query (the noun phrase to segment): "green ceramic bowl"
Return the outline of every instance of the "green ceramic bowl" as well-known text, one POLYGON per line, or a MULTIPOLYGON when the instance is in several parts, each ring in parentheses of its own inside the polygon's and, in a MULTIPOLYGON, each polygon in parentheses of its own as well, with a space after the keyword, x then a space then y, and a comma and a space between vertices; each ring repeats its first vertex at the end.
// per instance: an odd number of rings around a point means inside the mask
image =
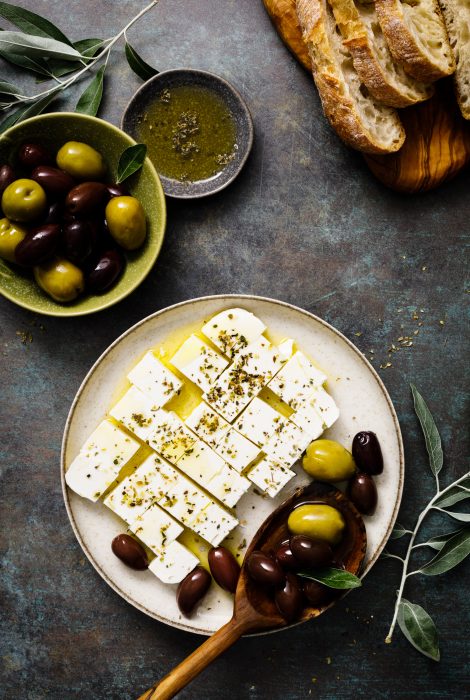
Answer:
MULTIPOLYGON (((131 194, 138 198, 144 208, 147 219, 147 238, 143 247, 136 251, 126 253, 127 260, 125 270, 117 284, 107 292, 99 295, 85 295, 68 304, 59 304, 46 295, 36 284, 30 275, 0 259, 0 293, 15 303, 34 312, 54 316, 77 316, 89 314, 111 306, 127 296, 141 283, 153 267, 162 245, 166 221, 166 204, 160 180, 150 160, 146 158, 143 168, 126 182, 131 194)), ((7 162, 14 166, 18 146, 27 141, 38 141, 55 152, 67 141, 73 140, 86 142, 102 154, 108 166, 109 182, 115 178, 120 154, 128 147, 135 144, 134 140, 119 129, 104 120, 81 114, 61 112, 43 115, 31 118, 7 130, 0 139, 0 165, 7 162)))

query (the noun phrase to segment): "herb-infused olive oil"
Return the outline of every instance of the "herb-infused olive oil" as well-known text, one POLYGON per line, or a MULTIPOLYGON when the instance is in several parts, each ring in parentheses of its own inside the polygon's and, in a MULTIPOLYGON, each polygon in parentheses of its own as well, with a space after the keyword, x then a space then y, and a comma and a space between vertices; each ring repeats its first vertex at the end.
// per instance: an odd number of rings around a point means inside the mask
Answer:
POLYGON ((215 176, 233 159, 237 148, 236 139, 236 125, 232 114, 223 100, 218 94, 208 88, 196 85, 181 85, 168 89, 163 89, 141 118, 139 122, 139 140, 147 144, 149 156, 153 161, 158 171, 164 176, 181 181, 197 181, 215 176))

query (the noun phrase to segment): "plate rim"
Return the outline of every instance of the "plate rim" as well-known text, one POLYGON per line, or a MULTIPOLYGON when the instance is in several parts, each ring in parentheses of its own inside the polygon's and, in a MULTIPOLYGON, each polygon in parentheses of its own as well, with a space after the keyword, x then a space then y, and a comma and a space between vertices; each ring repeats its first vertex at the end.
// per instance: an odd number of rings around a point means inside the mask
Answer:
MULTIPOLYGON (((144 324, 172 310, 200 302, 225 299, 230 300, 246 300, 268 302, 300 313, 310 319, 318 322, 336 335, 351 348, 373 376, 388 405, 393 421, 399 449, 399 476, 397 496, 387 530, 360 578, 364 578, 374 565, 385 547, 395 524, 403 495, 405 467, 403 439, 397 414, 390 396, 382 380, 376 370, 351 340, 328 322, 309 311, 290 303, 269 297, 250 294, 218 294, 216 295, 206 295, 185 300, 163 308, 145 317, 131 326, 114 340, 100 355, 86 374, 75 395, 66 419, 61 446, 60 463, 60 474, 63 500, 72 529, 83 552, 97 573, 118 595, 135 608, 153 619, 177 629, 205 636, 211 636, 205 630, 187 626, 181 622, 171 622, 149 610, 143 605, 133 600, 112 581, 94 559, 83 541, 73 516, 65 479, 65 454, 71 425, 77 405, 84 390, 98 366, 117 344, 144 324)), ((260 636, 289 629, 303 623, 297 622, 274 630, 258 633, 260 636)))

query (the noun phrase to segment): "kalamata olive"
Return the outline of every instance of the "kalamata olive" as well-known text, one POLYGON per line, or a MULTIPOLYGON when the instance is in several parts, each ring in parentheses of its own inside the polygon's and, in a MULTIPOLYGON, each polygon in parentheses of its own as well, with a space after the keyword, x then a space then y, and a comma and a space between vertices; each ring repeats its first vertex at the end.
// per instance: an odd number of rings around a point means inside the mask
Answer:
POLYGON ((35 143, 25 143, 20 148, 18 154, 18 158, 21 164, 27 168, 32 169, 42 165, 50 165, 53 161, 48 151, 42 145, 35 143))
POLYGON ((333 557, 332 548, 328 543, 322 540, 314 539, 304 535, 294 535, 290 541, 290 546, 294 557, 303 565, 309 567, 321 567, 330 565, 333 557))
POLYGON ((148 560, 146 552, 140 543, 130 536, 126 534, 119 534, 112 541, 112 551, 122 562, 131 568, 138 570, 143 570, 148 568, 148 560))
POLYGON ((118 251, 111 249, 102 253, 98 260, 91 268, 88 273, 87 280, 87 287, 91 293, 99 293, 104 291, 110 287, 118 278, 123 268, 123 260, 118 251))
POLYGON ((22 241, 17 246, 15 250, 15 259, 18 264, 28 267, 39 265, 53 255, 57 247, 60 237, 60 226, 56 224, 48 224, 31 229, 22 241))
POLYGON ((75 186, 75 182, 71 176, 63 171, 57 168, 45 165, 41 165, 33 170, 31 174, 31 179, 40 184, 48 195, 52 198, 56 199, 65 197, 68 192, 75 186))
POLYGON ((354 459, 359 470, 371 475, 377 475, 383 473, 383 457, 379 441, 375 433, 368 431, 360 431, 353 439, 352 451, 354 459))
POLYGON ((212 579, 208 571, 201 566, 196 566, 194 570, 187 575, 180 583, 177 590, 176 597, 177 603, 180 610, 184 615, 189 615, 197 604, 204 596, 211 585, 212 579))
POLYGON ((69 192, 65 200, 66 208, 71 214, 80 217, 98 214, 100 208, 104 208, 105 203, 110 198, 106 187, 103 183, 90 181, 82 183, 74 187, 69 192))
POLYGON ((335 508, 326 504, 320 504, 317 503, 300 505, 291 512, 288 518, 288 528, 293 535, 305 535, 314 539, 318 539, 323 540, 333 545, 337 544, 341 541, 345 526, 345 522, 341 513, 335 508))
POLYGON ((0 167, 0 196, 2 195, 4 190, 15 180, 15 175, 13 170, 11 166, 7 164, 5 164, 0 167))
POLYGON ((358 472, 348 483, 347 495, 352 502, 361 513, 367 515, 372 515, 375 511, 377 504, 378 497, 377 490, 374 480, 369 474, 358 472))
POLYGON ((291 549, 289 541, 288 541, 281 544, 275 552, 275 556, 277 560, 283 569, 288 570, 295 570, 299 568, 299 561, 295 558, 291 549))
POLYGON ((287 622, 293 622, 298 618, 303 606, 303 595, 301 587, 297 577, 291 573, 287 573, 284 588, 276 590, 274 596, 276 605, 281 615, 285 618, 287 622))
POLYGON ((78 220, 65 225, 63 229, 64 251, 65 257, 76 264, 83 262, 90 254, 94 247, 96 239, 96 233, 94 228, 87 220, 78 220))
POLYGON ((223 546, 211 548, 208 554, 208 560, 211 572, 214 579, 219 586, 225 590, 234 593, 236 589, 240 572, 240 566, 231 552, 223 546))
POLYGON ((110 197, 128 196, 129 193, 126 187, 122 184, 113 184, 115 183, 106 185, 108 193, 109 193, 110 197))
POLYGON ((251 553, 246 562, 248 572, 251 578, 262 585, 269 587, 281 588, 285 582, 285 574, 277 561, 260 551, 256 550, 251 553))
POLYGON ((314 607, 322 607, 331 601, 334 596, 334 594, 331 589, 315 581, 306 579, 303 583, 303 592, 309 603, 314 607))
POLYGON ((45 224, 60 224, 62 221, 62 206, 60 202, 52 202, 49 207, 45 218, 43 222, 45 224))

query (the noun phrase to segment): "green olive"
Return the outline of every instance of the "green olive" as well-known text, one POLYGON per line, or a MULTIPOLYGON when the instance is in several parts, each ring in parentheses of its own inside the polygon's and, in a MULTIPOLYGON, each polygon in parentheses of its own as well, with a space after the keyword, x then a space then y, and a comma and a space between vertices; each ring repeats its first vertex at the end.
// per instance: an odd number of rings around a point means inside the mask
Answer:
POLYGON ((303 468, 309 475, 319 480, 333 483, 349 479, 355 472, 356 467, 351 453, 347 450, 339 443, 335 441, 326 439, 319 439, 311 443, 306 450, 306 454, 303 459, 303 468))
POLYGON ((106 171, 106 165, 100 153, 86 143, 74 141, 69 141, 63 145, 57 153, 56 160, 58 167, 77 179, 84 180, 100 180, 104 175, 106 171))
POLYGON ((84 276, 81 270, 66 259, 57 258, 34 268, 34 276, 37 283, 44 291, 56 301, 61 302, 68 302, 72 301, 82 293, 84 289, 84 276))
POLYGON ((345 526, 345 522, 341 513, 334 507, 324 504, 306 504, 295 508, 290 514, 288 520, 288 528, 293 535, 305 535, 311 538, 325 541, 332 545, 338 544, 342 537, 345 526))
POLYGON ((22 222, 29 222, 39 218, 45 212, 47 205, 46 195, 44 190, 36 181, 29 179, 23 178, 13 181, 4 191, 2 197, 1 204, 4 215, 10 220, 22 222))
POLYGON ((118 244, 127 250, 133 250, 138 248, 143 244, 146 234, 146 227, 145 214, 140 203, 136 198, 129 196, 119 196, 111 199, 106 207, 105 215, 108 227, 112 236, 118 244))
POLYGON ((25 229, 18 225, 9 221, 6 217, 0 220, 0 257, 10 262, 15 262, 15 250, 17 246, 25 237, 27 233, 25 229))

